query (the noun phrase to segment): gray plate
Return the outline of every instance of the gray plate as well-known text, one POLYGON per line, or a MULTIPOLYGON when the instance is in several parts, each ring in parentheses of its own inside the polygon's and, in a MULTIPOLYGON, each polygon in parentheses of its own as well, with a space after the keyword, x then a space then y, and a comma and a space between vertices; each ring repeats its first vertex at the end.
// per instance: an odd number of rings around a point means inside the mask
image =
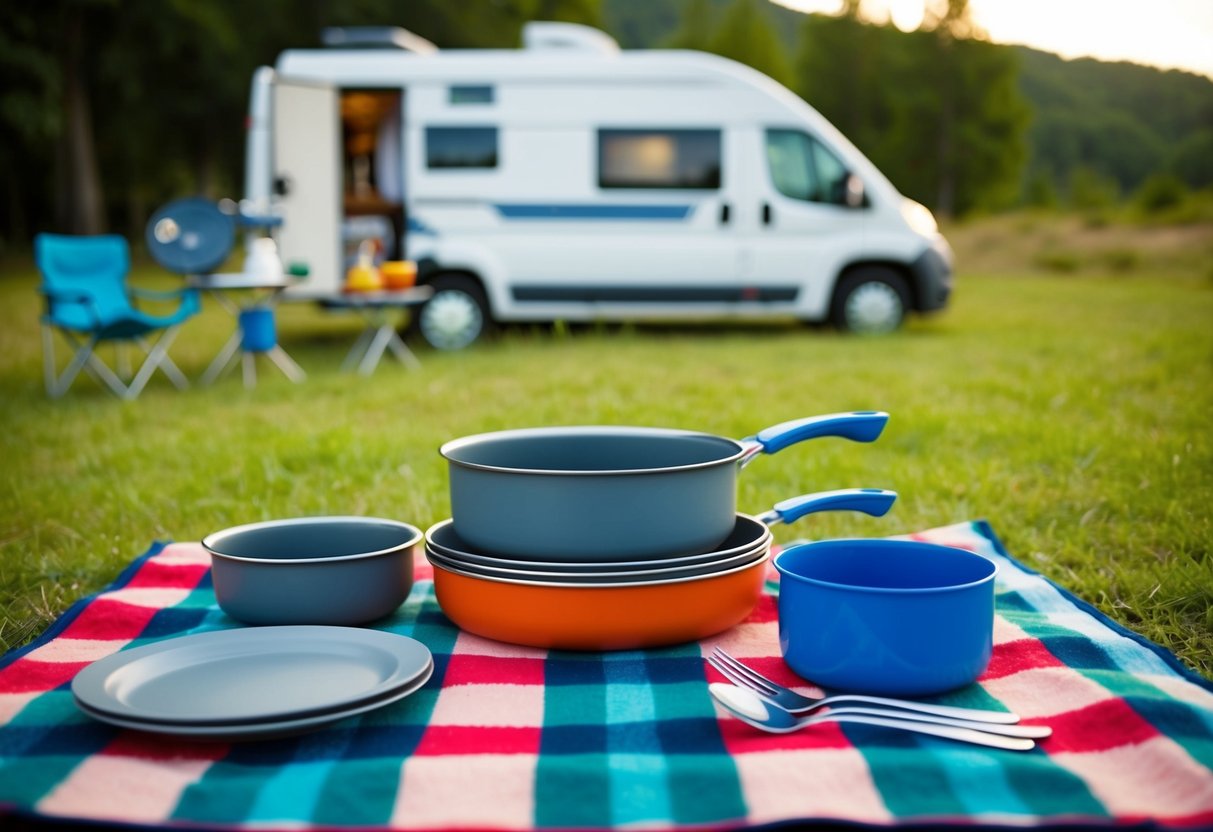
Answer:
POLYGON ((492 567, 451 556, 427 546, 425 552, 427 559, 441 566, 449 566, 482 576, 547 582, 588 584, 619 583, 648 583, 665 579, 701 576, 723 572, 766 556, 770 544, 764 544, 742 554, 712 562, 660 569, 587 572, 558 572, 529 569, 512 569, 492 567))
POLYGON ((121 718, 89 708, 77 702, 82 712, 100 721, 122 728, 194 739, 223 741, 267 739, 292 736, 319 729, 343 719, 365 713, 396 702, 419 690, 429 679, 433 671, 432 661, 420 676, 402 687, 374 699, 331 712, 303 717, 241 724, 218 725, 208 724, 172 724, 121 718))
POLYGON ((325 715, 396 693, 433 669, 431 651, 418 641, 398 634, 359 628, 303 625, 226 630, 189 635, 115 653, 86 667, 72 681, 72 691, 78 704, 92 712, 130 721, 189 726, 255 724, 325 715))
POLYGON ((512 559, 478 551, 461 539, 455 532, 452 520, 448 519, 430 527, 425 536, 427 546, 441 556, 467 563, 497 568, 569 573, 616 571, 642 571, 690 566, 697 564, 714 564, 723 559, 751 552, 763 545, 769 536, 769 530, 760 520, 738 513, 733 532, 716 548, 709 552, 675 557, 626 561, 612 560, 556 561, 544 558, 524 559, 512 559))

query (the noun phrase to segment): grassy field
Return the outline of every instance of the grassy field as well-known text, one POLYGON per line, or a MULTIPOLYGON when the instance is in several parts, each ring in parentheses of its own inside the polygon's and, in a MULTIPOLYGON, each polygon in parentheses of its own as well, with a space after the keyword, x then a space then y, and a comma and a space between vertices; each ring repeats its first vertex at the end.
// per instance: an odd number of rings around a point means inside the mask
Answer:
MULTIPOLYGON (((1213 679, 1213 430, 1213 227, 1111 229, 1094 241, 1056 221, 1023 217, 986 221, 952 231, 962 267, 954 303, 942 316, 916 320, 890 338, 858 339, 793 324, 516 330, 457 355, 422 352, 420 371, 384 363, 370 380, 337 372, 357 332, 356 321, 299 306, 281 310, 280 340, 310 375, 297 387, 263 364, 257 388, 245 391, 236 374, 209 388, 178 392, 161 377, 134 403, 118 402, 86 378, 64 400, 48 401, 41 388, 36 277, 28 263, 9 262, 0 282, 0 648, 25 644, 74 600, 103 586, 154 539, 196 540, 211 530, 258 519, 320 513, 370 514, 403 519, 424 527, 448 515, 446 469, 435 448, 446 439, 480 431, 528 425, 607 423, 678 426, 738 437, 786 419, 841 410, 878 408, 893 414, 887 433, 872 446, 825 439, 756 461, 741 477, 740 507, 753 512, 792 494, 846 486, 886 486, 903 495, 888 517, 822 516, 777 531, 777 537, 896 534, 979 517, 988 519, 1014 555, 1133 629, 1177 652, 1190 665, 1213 679)), ((230 318, 209 305, 204 315, 188 324, 172 354, 187 375, 196 379, 230 331, 230 318)), ((163 284, 149 267, 136 276, 141 283, 163 284)))

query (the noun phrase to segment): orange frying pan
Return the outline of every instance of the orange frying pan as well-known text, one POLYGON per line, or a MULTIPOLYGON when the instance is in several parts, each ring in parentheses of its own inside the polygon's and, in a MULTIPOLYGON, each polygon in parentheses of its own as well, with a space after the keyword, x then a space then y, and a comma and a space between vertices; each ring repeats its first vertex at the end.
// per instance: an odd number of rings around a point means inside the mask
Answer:
POLYGON ((745 619, 761 597, 769 558, 769 544, 752 561, 726 571, 683 578, 629 583, 552 583, 476 575, 432 560, 436 597, 445 614, 461 629, 494 640, 536 647, 575 650, 620 650, 656 647, 698 640, 728 629, 745 619))

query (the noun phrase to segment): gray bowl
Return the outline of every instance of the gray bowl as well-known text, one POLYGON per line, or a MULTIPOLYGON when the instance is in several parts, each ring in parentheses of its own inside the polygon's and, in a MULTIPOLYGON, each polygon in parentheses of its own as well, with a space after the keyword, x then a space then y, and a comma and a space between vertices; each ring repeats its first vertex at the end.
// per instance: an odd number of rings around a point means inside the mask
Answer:
POLYGON ((201 543, 211 555, 214 590, 219 606, 230 616, 249 625, 312 624, 345 625, 364 624, 389 615, 403 603, 413 584, 413 555, 424 534, 417 528, 394 520, 360 517, 313 517, 261 522, 227 529, 207 536, 201 543))

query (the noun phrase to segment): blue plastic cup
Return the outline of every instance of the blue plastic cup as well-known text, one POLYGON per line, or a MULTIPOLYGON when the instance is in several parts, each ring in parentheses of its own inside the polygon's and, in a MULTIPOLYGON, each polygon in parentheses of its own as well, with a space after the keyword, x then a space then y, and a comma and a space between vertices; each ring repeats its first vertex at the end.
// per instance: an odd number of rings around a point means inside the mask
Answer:
POLYGON ((984 557, 962 549, 906 540, 840 540, 813 542, 788 548, 774 560, 781 577, 779 607, 780 648, 788 665, 802 677, 826 688, 885 695, 924 695, 947 691, 972 683, 988 666, 993 644, 994 580, 998 565, 984 557))

